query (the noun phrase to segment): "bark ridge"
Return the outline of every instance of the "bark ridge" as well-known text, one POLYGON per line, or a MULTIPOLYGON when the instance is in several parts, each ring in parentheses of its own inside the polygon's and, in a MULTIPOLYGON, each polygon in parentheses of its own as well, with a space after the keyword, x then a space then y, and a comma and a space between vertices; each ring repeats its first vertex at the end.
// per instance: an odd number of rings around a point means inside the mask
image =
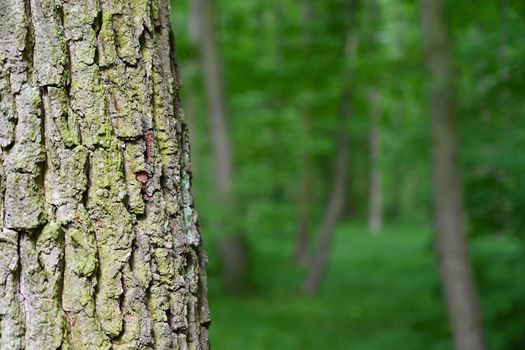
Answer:
POLYGON ((188 135, 178 94, 180 86, 170 25, 169 0, 1 0, 0 5, 0 171, 0 349, 208 349, 209 314, 205 270, 206 257, 203 251, 192 198, 188 135))

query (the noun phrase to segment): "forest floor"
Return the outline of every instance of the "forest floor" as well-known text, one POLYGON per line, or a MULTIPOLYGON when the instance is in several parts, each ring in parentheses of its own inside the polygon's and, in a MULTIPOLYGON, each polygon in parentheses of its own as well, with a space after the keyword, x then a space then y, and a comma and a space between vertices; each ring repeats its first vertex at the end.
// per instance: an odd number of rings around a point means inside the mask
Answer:
MULTIPOLYGON (((297 291, 305 272, 291 261, 294 241, 292 237, 276 237, 252 238, 252 245, 258 248, 252 252, 252 267, 250 275, 253 285, 252 292, 239 295, 230 295, 220 288, 217 274, 211 268, 210 279, 210 302, 213 319, 211 330, 212 349, 217 350, 325 350, 353 349, 362 350, 441 350, 452 349, 449 330, 432 247, 432 236, 429 229, 404 225, 388 226, 381 235, 372 236, 363 224, 343 225, 337 233, 323 287, 318 296, 304 297, 297 291)), ((523 281, 509 289, 508 281, 523 280, 525 269, 519 261, 523 261, 519 244, 513 239, 492 238, 477 239, 473 246, 474 260, 484 262, 475 266, 482 271, 478 279, 483 291, 483 304, 487 323, 498 325, 489 330, 490 349, 524 349, 515 339, 523 339, 524 322, 511 322, 516 329, 505 328, 505 321, 515 313, 523 315, 523 309, 515 310, 517 305, 524 306, 523 292, 525 288, 523 281)))

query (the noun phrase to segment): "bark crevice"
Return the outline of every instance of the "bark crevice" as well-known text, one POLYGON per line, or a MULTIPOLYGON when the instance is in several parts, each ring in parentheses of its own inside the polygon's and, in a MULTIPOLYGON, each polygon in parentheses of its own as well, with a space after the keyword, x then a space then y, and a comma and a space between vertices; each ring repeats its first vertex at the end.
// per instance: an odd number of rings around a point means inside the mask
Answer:
POLYGON ((179 84, 170 39, 169 4, 167 0, 126 2, 118 0, 88 0, 81 3, 65 0, 58 3, 40 0, 23 1, 7 0, 0 4, 0 33, 7 39, 0 43, 0 94, 1 122, 8 127, 0 133, 0 264, 0 285, 11 288, 10 299, 0 297, 0 348, 19 349, 208 349, 207 331, 208 317, 204 264, 199 255, 201 241, 190 191, 189 147, 178 95, 179 84), (4 321, 8 318, 13 326, 5 333, 4 321), (19 310, 11 310, 5 305, 15 305, 19 310), (18 323, 13 320, 16 315, 22 315, 18 323))

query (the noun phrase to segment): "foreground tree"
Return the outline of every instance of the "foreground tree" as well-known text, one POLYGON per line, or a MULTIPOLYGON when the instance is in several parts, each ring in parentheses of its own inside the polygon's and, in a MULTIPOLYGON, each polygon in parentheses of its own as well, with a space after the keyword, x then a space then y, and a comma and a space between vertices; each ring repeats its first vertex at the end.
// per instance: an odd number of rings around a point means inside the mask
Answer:
POLYGON ((465 235, 465 214, 462 188, 458 162, 458 143, 457 139, 454 77, 451 48, 445 23, 442 0, 421 0, 422 31, 428 67, 431 77, 431 114, 432 118, 433 182, 435 221, 437 228, 437 250, 442 278, 447 302, 450 321, 454 335, 455 349, 460 350, 483 350, 485 346, 478 297, 469 260, 465 235))
POLYGON ((208 349, 207 329, 210 320, 206 298, 205 262, 191 197, 188 135, 178 98, 179 83, 171 37, 169 0, 138 1, 96 0, 31 1, 1 0, 0 5, 0 207, 0 349, 208 349))

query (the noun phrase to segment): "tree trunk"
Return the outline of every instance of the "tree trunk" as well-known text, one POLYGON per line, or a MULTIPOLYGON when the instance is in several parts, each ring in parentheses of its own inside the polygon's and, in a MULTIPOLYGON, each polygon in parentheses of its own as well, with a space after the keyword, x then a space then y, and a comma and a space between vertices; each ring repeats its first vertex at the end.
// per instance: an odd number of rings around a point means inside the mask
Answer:
POLYGON ((208 327, 210 320, 206 297, 205 260, 191 195, 188 137, 178 97, 179 83, 171 34, 169 0, 142 1, 90 0, 81 1, 1 0, 0 5, 0 196, 0 349, 208 349, 208 327))
MULTIPOLYGON (((313 198, 312 187, 313 183, 312 174, 312 156, 309 147, 303 147, 300 163, 300 173, 298 201, 298 228, 294 258, 296 263, 301 266, 306 267, 310 258, 309 254, 311 230, 311 221, 313 198)), ((312 57, 312 42, 313 40, 312 29, 314 18, 314 13, 311 0, 302 0, 301 3, 303 23, 303 46, 305 57, 312 57)), ((311 132, 310 123, 311 115, 309 105, 303 109, 303 116, 302 131, 308 140, 311 136, 311 132)))
POLYGON ((320 240, 310 265, 308 274, 302 285, 302 291, 307 294, 311 295, 318 291, 326 266, 335 230, 342 213, 348 183, 350 145, 348 131, 349 121, 353 113, 352 108, 352 92, 350 79, 352 76, 349 61, 355 58, 357 51, 357 46, 358 40, 355 23, 358 0, 349 0, 349 23, 346 38, 345 52, 344 59, 345 67, 344 72, 345 82, 342 93, 341 109, 339 130, 337 138, 337 153, 331 192, 328 204, 321 227, 320 236, 320 240))
POLYGON ((220 215, 214 222, 215 230, 222 236, 219 243, 219 250, 224 272, 224 279, 228 287, 233 290, 239 290, 243 288, 242 278, 247 264, 247 254, 244 240, 238 232, 230 232, 233 228, 232 219, 235 211, 236 203, 233 187, 234 166, 228 126, 223 67, 216 40, 211 0, 195 0, 194 9, 198 15, 194 17, 197 21, 199 42, 203 67, 203 73, 212 143, 215 186, 215 203, 217 208, 221 208, 220 215))
POLYGON ((381 144, 380 133, 380 92, 376 89, 369 89, 368 96, 370 121, 369 140, 369 153, 370 157, 369 180, 369 226, 370 232, 376 234, 382 231, 383 225, 382 175, 380 165, 381 144))
MULTIPOLYGON (((310 295, 316 293, 319 288, 325 269, 335 230, 341 215, 344 203, 344 197, 346 193, 349 152, 349 143, 346 125, 350 116, 350 112, 344 112, 341 119, 341 128, 337 140, 337 150, 336 163, 331 193, 328 205, 323 220, 320 233, 320 240, 318 246, 311 262, 308 275, 303 284, 302 288, 303 292, 310 295)), ((344 104, 349 103, 350 96, 346 95, 344 104)))
POLYGON ((433 182, 435 221, 437 232, 437 250, 449 315, 454 337, 455 348, 459 350, 481 350, 485 348, 479 303, 469 259, 465 234, 465 214, 461 181, 459 172, 456 121, 454 74, 450 42, 443 14, 443 3, 439 0, 421 0, 422 30, 428 66, 431 77, 432 94, 431 99, 433 167, 433 182))
POLYGON ((301 161, 301 171, 299 183, 298 208, 298 228, 294 258, 298 265, 306 267, 310 258, 309 253, 311 229, 311 216, 312 194, 312 168, 309 154, 303 154, 301 161))
POLYGON ((198 14, 196 17, 199 23, 199 39, 206 96, 210 125, 210 129, 214 155, 214 160, 216 187, 219 199, 227 201, 222 205, 229 205, 233 200, 232 186, 233 184, 233 163, 228 124, 225 97, 223 68, 217 45, 215 38, 215 32, 209 0, 195 0, 197 3, 196 10, 198 14))
MULTIPOLYGON (((383 204, 382 181, 382 175, 380 163, 381 151, 381 137, 380 133, 381 117, 381 92, 378 86, 369 86, 367 93, 369 121, 368 144, 369 159, 368 186, 368 219, 369 229, 372 234, 377 234, 382 231, 383 223, 383 204)), ((368 0, 367 5, 367 21, 369 29, 366 31, 366 35, 368 43, 368 49, 373 52, 372 57, 375 57, 381 49, 378 39, 378 32, 380 29, 381 6, 376 0, 368 0)))

